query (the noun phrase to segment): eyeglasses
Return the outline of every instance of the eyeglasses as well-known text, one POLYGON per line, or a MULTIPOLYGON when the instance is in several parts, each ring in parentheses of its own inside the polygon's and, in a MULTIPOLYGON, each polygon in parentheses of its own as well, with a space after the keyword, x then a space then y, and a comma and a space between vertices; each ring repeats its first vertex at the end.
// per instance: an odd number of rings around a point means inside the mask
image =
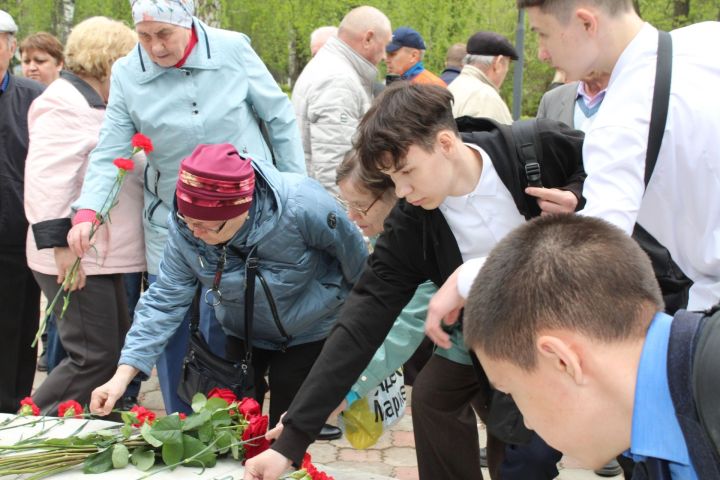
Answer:
POLYGON ((363 209, 349 203, 340 197, 336 195, 336 200, 348 211, 352 211, 364 217, 365 217, 382 196, 382 194, 376 196, 367 208, 363 209))
POLYGON ((189 222, 185 219, 183 215, 176 211, 176 215, 180 223, 184 225, 188 228, 193 231, 200 230, 215 234, 219 233, 225 226, 228 220, 223 221, 218 227, 214 228, 210 228, 194 222, 189 222))

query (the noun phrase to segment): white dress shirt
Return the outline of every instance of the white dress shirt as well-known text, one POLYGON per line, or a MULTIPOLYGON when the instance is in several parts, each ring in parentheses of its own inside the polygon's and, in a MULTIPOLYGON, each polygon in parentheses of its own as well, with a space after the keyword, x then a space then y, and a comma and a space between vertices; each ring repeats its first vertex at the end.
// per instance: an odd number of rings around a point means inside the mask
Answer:
POLYGON ((464 262, 473 258, 487 256, 492 248, 508 233, 515 228, 525 222, 525 218, 520 214, 511 194, 498 175, 487 153, 474 144, 465 144, 479 153, 482 159, 482 169, 480 178, 476 187, 471 193, 461 196, 448 196, 441 204, 439 208, 446 220, 456 240, 464 262))
POLYGON ((582 192, 588 203, 581 213, 605 219, 630 233, 636 221, 667 248, 678 265, 695 282, 690 291, 689 310, 709 307, 720 300, 720 87, 720 59, 716 50, 720 42, 720 22, 705 22, 673 31, 673 67, 668 117, 661 149, 655 169, 646 192, 644 186, 644 172, 655 71, 657 46, 657 30, 647 23, 622 53, 612 73, 603 104, 586 136, 583 151, 585 169, 588 175, 582 192))

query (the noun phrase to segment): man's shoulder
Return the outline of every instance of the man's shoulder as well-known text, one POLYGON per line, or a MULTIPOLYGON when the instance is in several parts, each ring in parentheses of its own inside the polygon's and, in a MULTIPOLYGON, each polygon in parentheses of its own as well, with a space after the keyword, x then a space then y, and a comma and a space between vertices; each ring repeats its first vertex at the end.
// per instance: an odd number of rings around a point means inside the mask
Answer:
POLYGON ((40 83, 33 80, 22 77, 12 75, 10 81, 14 84, 14 88, 15 88, 23 95, 28 95, 34 97, 40 96, 46 87, 40 83))

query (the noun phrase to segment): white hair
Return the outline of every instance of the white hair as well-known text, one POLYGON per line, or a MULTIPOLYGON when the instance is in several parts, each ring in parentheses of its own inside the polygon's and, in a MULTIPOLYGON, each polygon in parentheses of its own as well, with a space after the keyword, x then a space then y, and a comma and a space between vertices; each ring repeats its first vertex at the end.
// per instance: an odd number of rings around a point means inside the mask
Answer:
POLYGON ((464 57, 463 64, 475 66, 479 68, 484 69, 492 65, 493 61, 497 57, 488 55, 482 55, 468 54, 464 57))

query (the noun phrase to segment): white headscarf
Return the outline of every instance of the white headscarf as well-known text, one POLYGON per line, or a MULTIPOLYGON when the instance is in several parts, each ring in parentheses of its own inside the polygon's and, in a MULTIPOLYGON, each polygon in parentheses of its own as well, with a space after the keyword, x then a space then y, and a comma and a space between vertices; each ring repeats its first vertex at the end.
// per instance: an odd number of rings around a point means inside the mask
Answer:
POLYGON ((194 14, 194 0, 130 0, 131 2, 133 20, 136 25, 140 22, 145 21, 154 21, 167 23, 180 26, 186 28, 190 28, 192 24, 192 18, 194 14))

